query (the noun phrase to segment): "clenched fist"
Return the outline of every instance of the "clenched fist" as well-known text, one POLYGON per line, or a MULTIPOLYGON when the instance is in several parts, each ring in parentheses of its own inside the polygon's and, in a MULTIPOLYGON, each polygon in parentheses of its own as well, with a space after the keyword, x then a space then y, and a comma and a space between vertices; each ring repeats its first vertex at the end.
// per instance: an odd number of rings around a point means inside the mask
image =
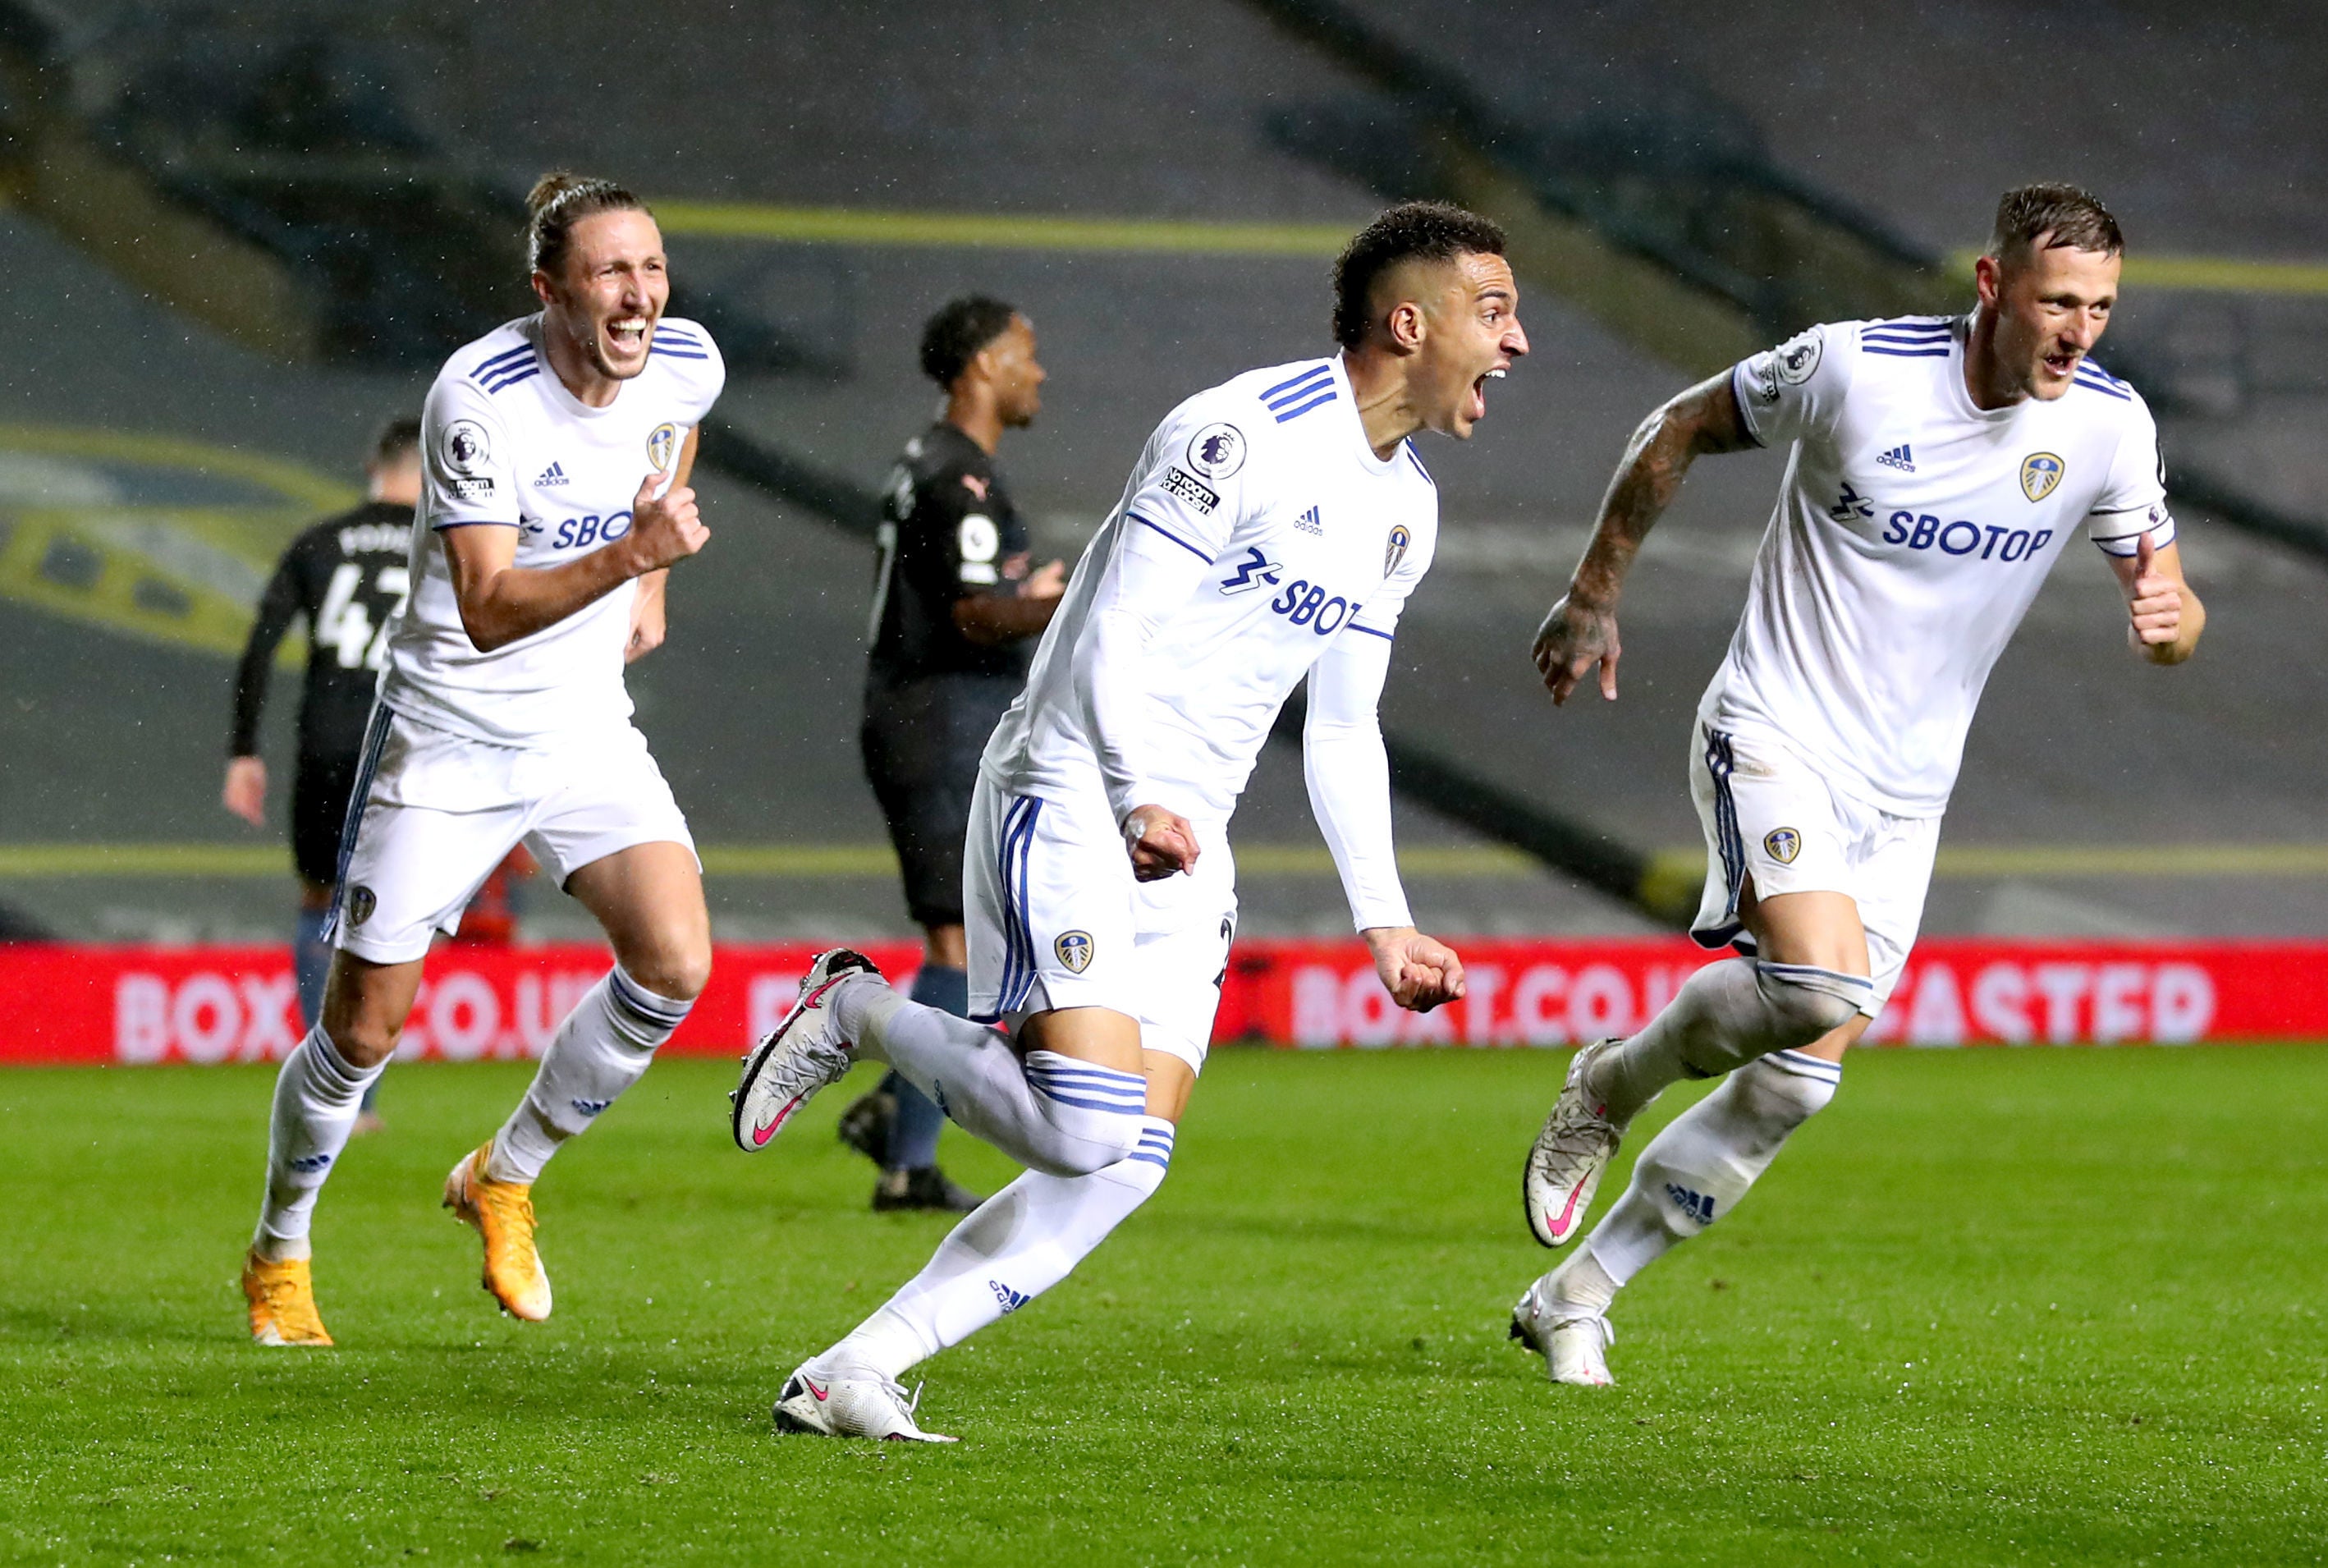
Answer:
POLYGON ((700 521, 693 489, 676 485, 658 498, 652 493, 663 475, 651 472, 643 481, 633 504, 633 527, 624 540, 634 576, 641 576, 670 566, 698 552, 709 540, 709 530, 700 521))

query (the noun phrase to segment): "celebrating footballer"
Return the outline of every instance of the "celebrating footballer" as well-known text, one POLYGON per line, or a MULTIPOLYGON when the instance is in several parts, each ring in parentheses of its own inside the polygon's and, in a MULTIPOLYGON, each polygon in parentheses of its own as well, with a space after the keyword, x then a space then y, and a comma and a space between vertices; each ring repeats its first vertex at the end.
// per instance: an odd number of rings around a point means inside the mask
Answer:
POLYGON ((1085 550, 1037 653, 1028 682, 987 744, 972 807, 965 870, 972 1011, 1008 1032, 896 996, 867 959, 843 949, 819 957, 786 1020, 747 1059, 733 1107, 733 1134, 747 1152, 766 1146, 812 1095, 863 1057, 885 1062, 923 1089, 959 1123, 1030 1169, 958 1225, 924 1270, 848 1336, 797 1368, 777 1398, 777 1425, 795 1432, 931 1441, 900 1381, 906 1371, 1050 1289, 1159 1188, 1170 1165, 1178 1124, 1205 1059, 1237 915, 1227 824, 1280 708, 1305 679, 1310 694, 1303 746, 1310 797, 1383 984, 1401 1007, 1424 1011, 1466 993, 1458 955, 1413 926, 1393 852, 1387 764, 1376 713, 1403 607, 1431 563, 1438 525, 1436 489, 1410 438, 1425 429, 1466 439, 1485 413, 1485 387, 1527 351, 1500 230, 1465 211, 1419 202, 1387 210, 1347 245, 1336 268, 1335 355, 1249 371, 1182 402, 1148 440, 1118 505, 1085 550))
POLYGON ((1608 1306, 1641 1268, 1729 1213, 1797 1129, 1835 1095, 1844 1056, 1887 1001, 1912 946, 1968 728, 1986 678, 2056 560, 2079 529, 2109 559, 2125 596, 2130 647, 2161 666, 2190 658, 2204 626, 2204 608, 2183 579, 2153 418, 2137 392, 2089 359, 2117 304, 2123 241, 2117 221, 2095 197, 2072 186, 2032 183, 2004 194, 1976 273, 1977 302, 1968 315, 1825 324, 1687 390, 1651 415, 1635 433, 1570 587, 1538 632, 1534 660, 1556 704, 1589 683, 1617 698, 1619 601, 1629 564, 1695 456, 1785 444, 1791 456, 1728 654, 1700 702, 1689 754, 1692 793, 1706 836, 1709 871, 1692 936, 1741 954, 1701 968, 1639 1034, 1581 1048, 1523 1171, 1526 1218, 1538 1242, 1557 1248, 1573 1239, 1629 1121, 1676 1079, 1727 1077, 1642 1149, 1625 1192, 1573 1255, 1527 1290, 1511 1332, 1543 1355, 1556 1383, 1607 1385, 1608 1306))
POLYGON ((453 932, 475 888, 521 840, 605 931, 616 961, 557 1028, 530 1086, 499 1131, 453 1166, 443 1201, 482 1236, 484 1285, 511 1316, 538 1321, 551 1312, 551 1288, 536 1247, 531 1188, 552 1155, 637 1081, 708 981, 712 953, 700 873, 686 822, 631 716, 624 665, 662 641, 665 573, 708 541, 688 480, 699 423, 722 390, 723 361, 702 327, 663 315, 671 286, 659 229, 642 202, 613 182, 552 174, 533 188, 526 240, 540 313, 509 323, 453 354, 427 395, 423 419, 424 484, 408 558, 412 597, 395 626, 341 847, 328 936, 336 946, 321 1020, 286 1060, 275 1090, 263 1209, 242 1275, 253 1337, 265 1345, 330 1345, 311 1284, 309 1227, 317 1196, 347 1140, 361 1098, 397 1049, 434 936, 453 932))

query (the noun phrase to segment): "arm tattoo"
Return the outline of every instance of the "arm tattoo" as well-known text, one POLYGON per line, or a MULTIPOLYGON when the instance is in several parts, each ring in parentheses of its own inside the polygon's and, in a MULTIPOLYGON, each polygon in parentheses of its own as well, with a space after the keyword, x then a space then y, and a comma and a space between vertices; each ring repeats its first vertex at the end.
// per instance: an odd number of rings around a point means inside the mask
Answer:
POLYGON ((1725 371, 1683 392, 1647 418, 1634 432, 1603 499, 1593 536, 1575 572, 1572 596, 1594 603, 1612 603, 1643 540, 1675 496, 1692 462, 1701 454, 1734 452, 1753 446, 1725 371))

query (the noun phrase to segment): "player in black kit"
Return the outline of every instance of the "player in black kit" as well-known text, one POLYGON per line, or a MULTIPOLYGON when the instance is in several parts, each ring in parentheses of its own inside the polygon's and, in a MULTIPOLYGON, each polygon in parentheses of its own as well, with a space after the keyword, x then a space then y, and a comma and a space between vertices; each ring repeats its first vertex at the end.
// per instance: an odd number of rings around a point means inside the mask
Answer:
MULTIPOLYGON (((341 837, 383 658, 388 624, 401 612, 408 591, 408 554, 421 480, 418 419, 398 419, 380 431, 366 465, 368 500, 356 508, 308 527, 289 545, 266 587, 238 671, 223 802, 229 811, 262 827, 268 776, 258 749, 258 729, 277 649, 296 617, 306 620, 310 646, 299 715, 291 808, 293 859, 301 887, 294 958, 300 1007, 309 1028, 319 1011, 332 953, 321 935, 336 875, 341 837)), ((369 1094, 359 1124, 378 1125, 369 1094)))
MULTIPOLYGON (((1039 408, 1042 371, 1031 324, 1005 303, 981 296, 953 300, 925 324, 920 365, 948 394, 943 418, 909 443, 888 484, 870 632, 872 642, 860 740, 865 766, 889 826, 912 917, 926 930, 926 953, 912 991, 913 1000, 962 1015, 968 1008, 962 860, 980 756, 997 722, 1024 685, 1033 643, 1047 625, 1064 588, 1065 567, 1057 560, 1030 573, 1028 538, 992 461, 1003 431, 1028 425, 1039 408)), ((895 1072, 842 1116, 841 1136, 883 1166, 874 1208, 973 1209, 981 1199, 944 1178, 934 1163, 943 1113, 895 1072)))

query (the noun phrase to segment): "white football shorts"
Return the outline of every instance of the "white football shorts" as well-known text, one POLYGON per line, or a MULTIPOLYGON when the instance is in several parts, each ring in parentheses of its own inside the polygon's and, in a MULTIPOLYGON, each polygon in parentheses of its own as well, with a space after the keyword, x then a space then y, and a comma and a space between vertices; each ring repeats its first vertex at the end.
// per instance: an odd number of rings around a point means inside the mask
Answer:
POLYGON ((965 848, 964 885, 972 1012, 983 1019, 1017 1022, 1032 1013, 1076 1007, 1104 1007, 1140 1020, 1143 1048, 1170 1054, 1200 1071, 1206 1054, 1235 925, 1234 866, 1223 825, 1195 823, 1200 851, 1196 872, 1143 884, 1135 879, 1124 842, 1103 795, 1056 797, 1011 794, 981 773, 973 796, 965 848))
POLYGON ((1741 887, 1750 879, 1758 898, 1806 891, 1840 892, 1855 901, 1867 940, 1873 990, 1861 1010, 1874 1018, 1897 983, 1918 931, 1935 859, 1941 818, 1893 816, 1834 790, 1813 765, 1764 733, 1718 728, 1700 720, 1690 762, 1691 791, 1705 834, 1708 864, 1704 896, 1690 934, 1704 947, 1734 944, 1751 954, 1754 942, 1737 918, 1741 887))
POLYGON ((540 746, 512 747, 483 743, 418 722, 382 705, 375 707, 340 852, 340 869, 326 935, 335 945, 373 962, 396 963, 425 957, 436 933, 454 934, 480 885, 521 840, 559 887, 579 868, 642 842, 671 841, 694 849, 684 818, 639 731, 628 726, 540 746))

